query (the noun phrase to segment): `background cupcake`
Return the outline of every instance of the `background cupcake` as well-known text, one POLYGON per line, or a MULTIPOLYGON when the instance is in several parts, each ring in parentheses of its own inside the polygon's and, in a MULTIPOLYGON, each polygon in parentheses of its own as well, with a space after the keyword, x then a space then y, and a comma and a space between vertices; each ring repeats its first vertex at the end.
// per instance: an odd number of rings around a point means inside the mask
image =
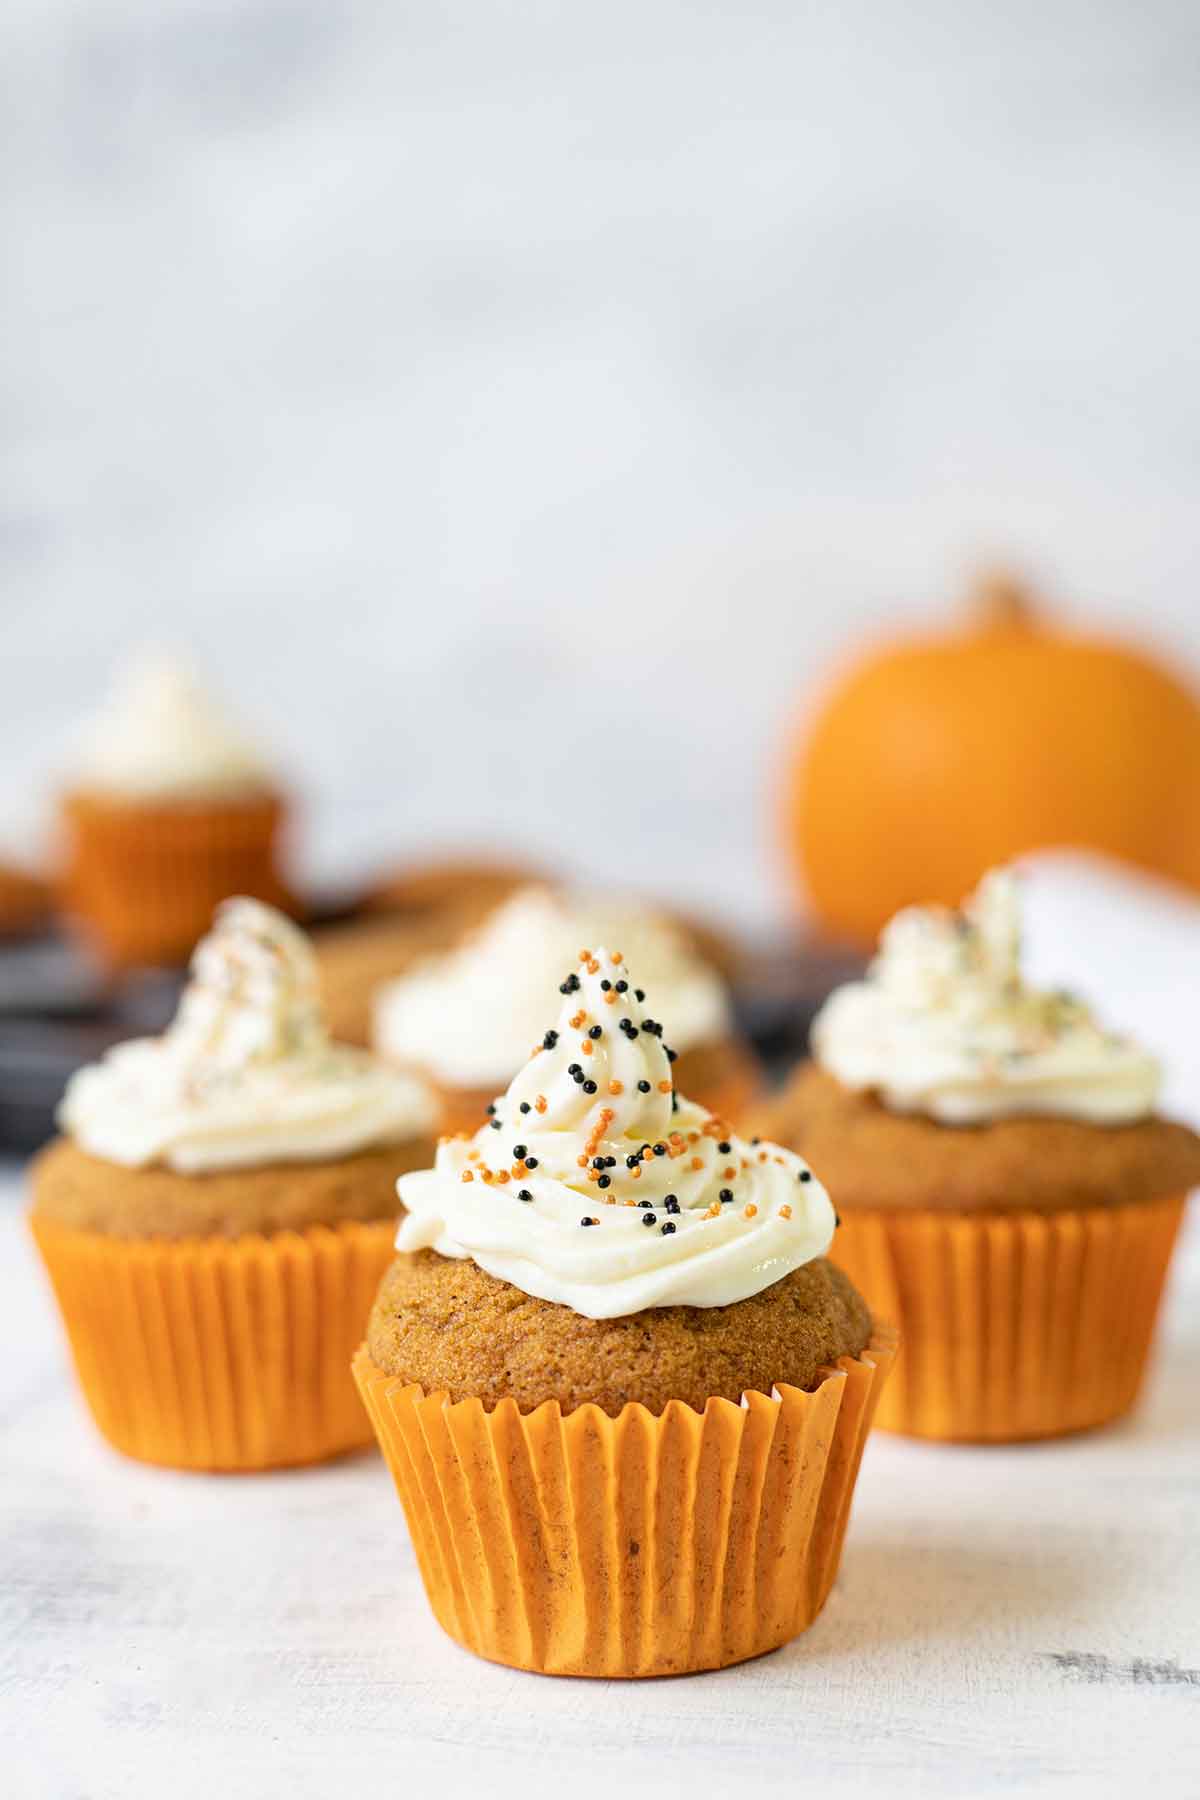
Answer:
POLYGON ((484 1657, 545 1672, 611 1676, 677 1673, 735 1662, 786 1642, 816 1617, 835 1574, 854 1481, 889 1346, 853 1285, 825 1259, 836 1221, 828 1195, 801 1158, 774 1146, 745 1144, 725 1121, 679 1095, 671 1053, 621 955, 596 949, 563 982, 558 1019, 475 1135, 442 1140, 434 1167, 402 1179, 406 1216, 354 1370, 403 1502, 430 1601, 445 1630, 484 1657))
POLYGON ((1133 1404, 1144 1370, 1170 1254, 1187 1191, 1200 1180, 1200 1137, 1155 1115, 1158 1064, 1137 1046, 1098 1025, 1082 1001, 1066 993, 1031 990, 1021 981, 1018 889, 1011 873, 994 872, 962 910, 907 909, 888 925, 867 979, 835 991, 813 1027, 815 1057, 761 1116, 761 1126, 814 1157, 833 1186, 844 1219, 837 1259, 900 1324, 906 1346, 878 1419, 889 1428, 940 1438, 1003 1439, 1049 1435, 1104 1423, 1133 1404))
POLYGON ((750 1100, 759 1079, 756 1059, 734 1031, 729 992, 720 974, 701 957, 683 926, 631 898, 530 887, 518 892, 452 951, 423 960, 376 994, 372 1043, 380 1054, 397 1063, 422 1068, 442 1096, 448 1129, 475 1128, 486 1106, 504 1087, 542 1033, 559 997, 563 969, 572 967, 581 945, 604 941, 620 943, 670 1019, 680 1087, 711 1107, 735 1119, 750 1100))
POLYGON ((243 1469, 315 1460, 366 1442, 370 1433, 345 1370, 392 1242, 396 1172, 428 1160, 434 1101, 424 1085, 329 1039, 316 999, 315 976, 308 941, 284 916, 250 899, 229 901, 193 959, 192 980, 164 1037, 131 1041, 72 1079, 59 1113, 64 1134, 34 1162, 32 1227, 61 1307, 80 1381, 99 1428, 117 1448, 142 1459, 192 1468, 243 1469))
POLYGON ((121 964, 183 963, 223 897, 238 892, 279 905, 287 900, 278 865, 278 843, 285 815, 285 800, 276 779, 261 755, 204 695, 187 672, 166 659, 153 658, 135 664, 118 683, 107 705, 88 729, 61 809, 65 838, 64 903, 85 933, 110 963, 121 964))

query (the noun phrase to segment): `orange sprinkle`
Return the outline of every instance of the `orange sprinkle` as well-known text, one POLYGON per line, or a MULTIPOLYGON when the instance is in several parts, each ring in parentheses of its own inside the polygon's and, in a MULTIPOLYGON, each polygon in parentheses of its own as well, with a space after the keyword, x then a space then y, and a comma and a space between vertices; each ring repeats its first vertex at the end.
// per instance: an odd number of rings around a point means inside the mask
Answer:
POLYGON ((587 1179, 594 1182, 599 1180, 600 1171, 590 1166, 586 1171, 587 1179))
POLYGON ((539 1094, 536 1098, 534 1103, 535 1109, 539 1114, 544 1114, 547 1110, 548 1103, 545 1096, 539 1094))
POLYGON ((508 1170, 498 1170, 495 1175, 496 1182, 503 1184, 507 1184, 510 1179, 508 1170))
POLYGON ((600 965, 598 961, 593 958, 587 965, 587 972, 594 975, 599 973, 600 969, 600 965))
POLYGON ((586 1154, 580 1154, 577 1158, 577 1165, 586 1169, 589 1160, 586 1154))
POLYGON ((768 1153, 765 1151, 759 1151, 757 1160, 761 1163, 765 1163, 768 1159, 768 1153))
POLYGON ((623 1200, 624 1206, 629 1207, 635 1206, 635 1201, 630 1197, 623 1200))
POLYGON ((668 1133, 668 1141, 672 1143, 679 1144, 683 1142, 681 1133, 676 1129, 668 1133))
POLYGON ((642 1172, 640 1163, 638 1164, 628 1171, 631 1179, 636 1179, 640 1178, 642 1172))
POLYGON ((672 1086, 670 1080, 664 1079, 658 1083, 658 1091, 662 1093, 667 1094, 671 1092, 672 1086))
POLYGON ((690 1131, 687 1136, 687 1140, 689 1144, 693 1144, 698 1141, 699 1133, 695 1131, 690 1131))
POLYGON ((573 1015, 569 1022, 572 1029, 579 1029, 583 1024, 587 1017, 586 1012, 581 1008, 575 1015, 573 1015))
POLYGON ((582 948, 579 953, 579 961, 585 965, 592 960, 592 954, 589 948, 582 948))
POLYGON ((619 1079, 613 1078, 608 1085, 608 1090, 611 1095, 620 1095, 623 1091, 623 1084, 619 1079))
POLYGON ((736 1171, 734 1166, 730 1165, 723 1170, 723 1178, 728 1180, 736 1177, 736 1171))
POLYGON ((750 1166, 748 1159, 742 1158, 740 1166, 743 1171, 747 1170, 750 1166))
POLYGON ((609 1005, 615 1005, 618 998, 615 989, 610 989, 605 995, 605 1002, 609 1005))
POLYGON ((472 1148, 468 1153, 468 1160, 479 1160, 481 1153, 478 1148, 472 1148))
POLYGON ((472 1182, 474 1179, 473 1171, 469 1170, 464 1170, 461 1175, 461 1182, 472 1182))
POLYGON ((744 1209, 744 1217, 749 1218, 756 1216, 758 1209, 755 1203, 749 1203, 744 1209))
POLYGON ((544 1045, 540 1043, 532 1047, 530 1054, 531 1059, 538 1054, 544 1049, 544 1045))
POLYGON ((619 966, 623 961, 623 954, 618 951, 609 953, 611 962, 614 966, 619 966))
POLYGON ((520 1179, 526 1171, 523 1163, 515 1163, 512 1167, 510 1173, 513 1180, 520 1179))
POLYGON ((490 1184, 494 1179, 493 1171, 489 1168, 485 1167, 481 1171, 481 1178, 485 1184, 490 1184))
POLYGON ((790 1204, 782 1204, 779 1209, 779 1217, 789 1221, 792 1216, 792 1209, 790 1204))
POLYGON ((773 1160, 781 1166, 784 1166, 785 1162, 784 1156, 776 1155, 773 1160))
POLYGON ((703 1168, 703 1159, 699 1157, 693 1157, 691 1160, 691 1169, 698 1171, 703 1168))
POLYGON ((707 1210, 703 1216, 706 1218, 711 1218, 719 1216, 721 1209, 720 1204, 714 1202, 707 1210))
POLYGON ((580 1048, 581 1054, 589 1056, 594 1052, 594 1042, 589 1038, 581 1039, 580 1048))

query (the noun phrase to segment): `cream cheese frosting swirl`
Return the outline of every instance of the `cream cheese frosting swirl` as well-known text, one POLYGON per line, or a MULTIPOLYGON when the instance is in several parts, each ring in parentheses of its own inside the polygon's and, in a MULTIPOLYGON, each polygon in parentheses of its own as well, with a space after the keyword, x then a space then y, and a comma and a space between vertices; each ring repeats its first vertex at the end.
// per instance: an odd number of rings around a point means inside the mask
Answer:
POLYGON ((899 1112, 921 1112, 946 1124, 977 1124, 1022 1115, 1049 1115, 1100 1124, 1128 1123, 1153 1112, 1161 1076, 1157 1060, 1124 1037, 1101 1028, 1083 1002, 1067 993, 1026 988, 1020 972, 1020 917, 1017 879, 1011 870, 994 870, 959 912, 937 907, 904 909, 885 929, 866 979, 835 990, 813 1025, 815 1058, 847 1088, 877 1091, 887 1105, 899 1112))
POLYGON ((326 1160, 432 1131, 437 1103, 420 1080, 387 1068, 367 1053, 331 1042, 320 1007, 313 953, 306 937, 285 916, 255 900, 240 898, 223 903, 213 929, 194 952, 190 979, 173 1022, 161 1038, 132 1040, 72 1077, 58 1112, 59 1124, 83 1149, 112 1162, 135 1167, 159 1162, 187 1174, 279 1162, 326 1160))
POLYGON ((571 964, 580 943, 619 942, 671 1020, 674 1042, 681 1051, 721 1040, 731 1028, 730 1003, 721 977, 698 959, 677 926, 632 900, 584 893, 559 894, 537 886, 520 889, 456 949, 428 960, 380 991, 375 1000, 373 1040, 377 1051, 393 1060, 422 1067, 448 1087, 494 1091, 524 1059, 531 1039, 539 1035, 563 969, 571 964))
POLYGON ((168 658, 156 655, 136 660, 119 679, 108 702, 85 732, 75 778, 82 788, 126 799, 177 801, 200 798, 228 798, 259 792, 270 785, 271 776, 264 759, 200 688, 189 671, 168 658))
POLYGON ((401 1177, 397 1189, 408 1212, 395 1239, 402 1252, 430 1247, 443 1256, 468 1259, 534 1297, 562 1304, 589 1318, 612 1318, 667 1305, 724 1306, 754 1295, 827 1250, 835 1227, 834 1207, 802 1158, 775 1145, 744 1142, 705 1109, 675 1094, 673 1056, 619 952, 581 952, 578 968, 561 983, 562 1011, 475 1136, 441 1140, 433 1169, 401 1177))

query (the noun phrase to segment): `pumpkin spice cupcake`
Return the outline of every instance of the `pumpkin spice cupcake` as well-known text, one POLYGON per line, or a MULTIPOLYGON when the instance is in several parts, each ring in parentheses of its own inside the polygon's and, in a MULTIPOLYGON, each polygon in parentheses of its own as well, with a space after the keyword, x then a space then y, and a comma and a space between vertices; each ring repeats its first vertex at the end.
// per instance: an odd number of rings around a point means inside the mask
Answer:
POLYGON ((280 906, 288 900, 278 867, 278 843, 287 807, 278 783, 259 753, 209 701, 185 670, 164 659, 148 659, 134 665, 119 683, 106 707, 85 735, 82 756, 61 806, 66 855, 62 884, 65 908, 109 965, 183 964, 222 898, 239 892, 280 906))
POLYGON ((581 942, 621 942, 671 1020, 681 1089, 727 1117, 738 1118, 757 1089, 761 1073, 753 1053, 734 1031, 728 991, 720 975, 700 958, 685 928, 642 903, 626 898, 530 887, 517 892, 451 951, 424 959, 375 995, 372 1043, 379 1054, 400 1065, 420 1068, 443 1097, 445 1129, 474 1129, 489 1101, 502 1090, 541 1033, 546 1015, 581 942))
POLYGON ((596 949, 564 979, 560 1015, 475 1135, 442 1139, 433 1168, 404 1177, 397 1259, 382 1281, 354 1372, 396 1484, 432 1608, 448 1634, 486 1658, 543 1673, 638 1677, 724 1666, 782 1645, 814 1620, 834 1580, 864 1440, 893 1345, 849 1280, 825 1259, 836 1221, 827 1193, 802 1159, 775 1146, 745 1144, 726 1122, 677 1092, 675 1060, 621 955, 596 949))
POLYGON ((1159 1069, 1151 1056, 1097 1024, 1083 1002, 1065 993, 1032 991, 1021 983, 1017 884, 1012 873, 990 874, 963 910, 906 909, 887 926, 868 978, 835 991, 813 1027, 814 1056, 759 1118, 759 1126, 814 1157, 833 1186, 843 1218, 836 1259, 899 1324, 906 1345, 877 1421, 887 1428, 931 1438, 1002 1441, 1054 1435, 1107 1423, 1133 1405, 1144 1372, 1171 1250, 1187 1192, 1200 1181, 1200 1137, 1154 1114, 1159 1069))
POLYGON ((311 952, 303 935, 285 917, 251 899, 227 901, 193 959, 192 980, 164 1037, 127 1042, 71 1079, 58 1116, 64 1132, 32 1164, 32 1229, 59 1301, 80 1381, 100 1431, 120 1450, 143 1460, 196 1469, 254 1469, 314 1461, 369 1442, 370 1430, 345 1372, 395 1233, 395 1173, 428 1161, 435 1102, 423 1084, 329 1040, 318 1006, 311 952))

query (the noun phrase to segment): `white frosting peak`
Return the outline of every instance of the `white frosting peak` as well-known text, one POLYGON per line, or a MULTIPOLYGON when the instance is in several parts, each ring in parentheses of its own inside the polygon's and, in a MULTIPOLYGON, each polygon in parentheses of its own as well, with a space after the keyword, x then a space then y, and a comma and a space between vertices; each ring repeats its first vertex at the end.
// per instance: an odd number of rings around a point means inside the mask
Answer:
POLYGON ((174 1020, 162 1038, 128 1041, 71 1078, 59 1110, 59 1123, 86 1151, 129 1167, 161 1162, 184 1173, 292 1161, 324 1160, 431 1131, 435 1120, 435 1099, 419 1080, 388 1069, 363 1052, 331 1043, 318 1000, 315 963, 309 941, 284 915, 252 899, 238 898, 222 904, 213 929, 193 955, 192 976, 174 1020))
POLYGON ((150 654, 133 663, 118 680, 109 699, 84 736, 77 777, 81 786, 123 798, 175 800, 242 795, 268 786, 271 772, 258 752, 202 691, 189 671, 164 656, 150 654))
POLYGON ((576 959, 579 946, 602 941, 621 945, 671 1019, 674 1044, 682 1051, 720 1040, 730 1029, 729 999, 720 976, 700 961, 677 926, 632 899, 583 893, 562 895, 535 885, 519 890, 456 949, 428 959, 378 992, 375 1001, 373 1042, 382 1055, 424 1068, 448 1087, 494 1091, 503 1085, 525 1057, 531 1039, 540 1034, 563 973, 576 959))
POLYGON ((703 1108, 676 1095, 662 1026, 650 1015, 621 955, 596 948, 563 983, 560 1014, 476 1135, 442 1140, 434 1169, 402 1177, 397 1187, 408 1211, 395 1240, 402 1251, 431 1247, 444 1256, 468 1259, 526 1292, 593 1318, 625 1316, 654 1306, 725 1306, 759 1292, 828 1249, 836 1220, 828 1196, 801 1158, 772 1144, 748 1144, 703 1108))
POLYGON ((836 990, 813 1025, 816 1058, 847 1088, 875 1089, 895 1111, 922 1112, 946 1124, 970 1124, 1019 1115, 1051 1115, 1113 1125, 1143 1117, 1154 1109, 1160 1076, 1157 1061, 1125 1038, 1101 1029, 1084 1003, 1066 993, 1031 989, 1022 984, 1018 878, 1008 869, 990 872, 960 912, 938 907, 905 909, 886 926, 866 980, 836 990))

